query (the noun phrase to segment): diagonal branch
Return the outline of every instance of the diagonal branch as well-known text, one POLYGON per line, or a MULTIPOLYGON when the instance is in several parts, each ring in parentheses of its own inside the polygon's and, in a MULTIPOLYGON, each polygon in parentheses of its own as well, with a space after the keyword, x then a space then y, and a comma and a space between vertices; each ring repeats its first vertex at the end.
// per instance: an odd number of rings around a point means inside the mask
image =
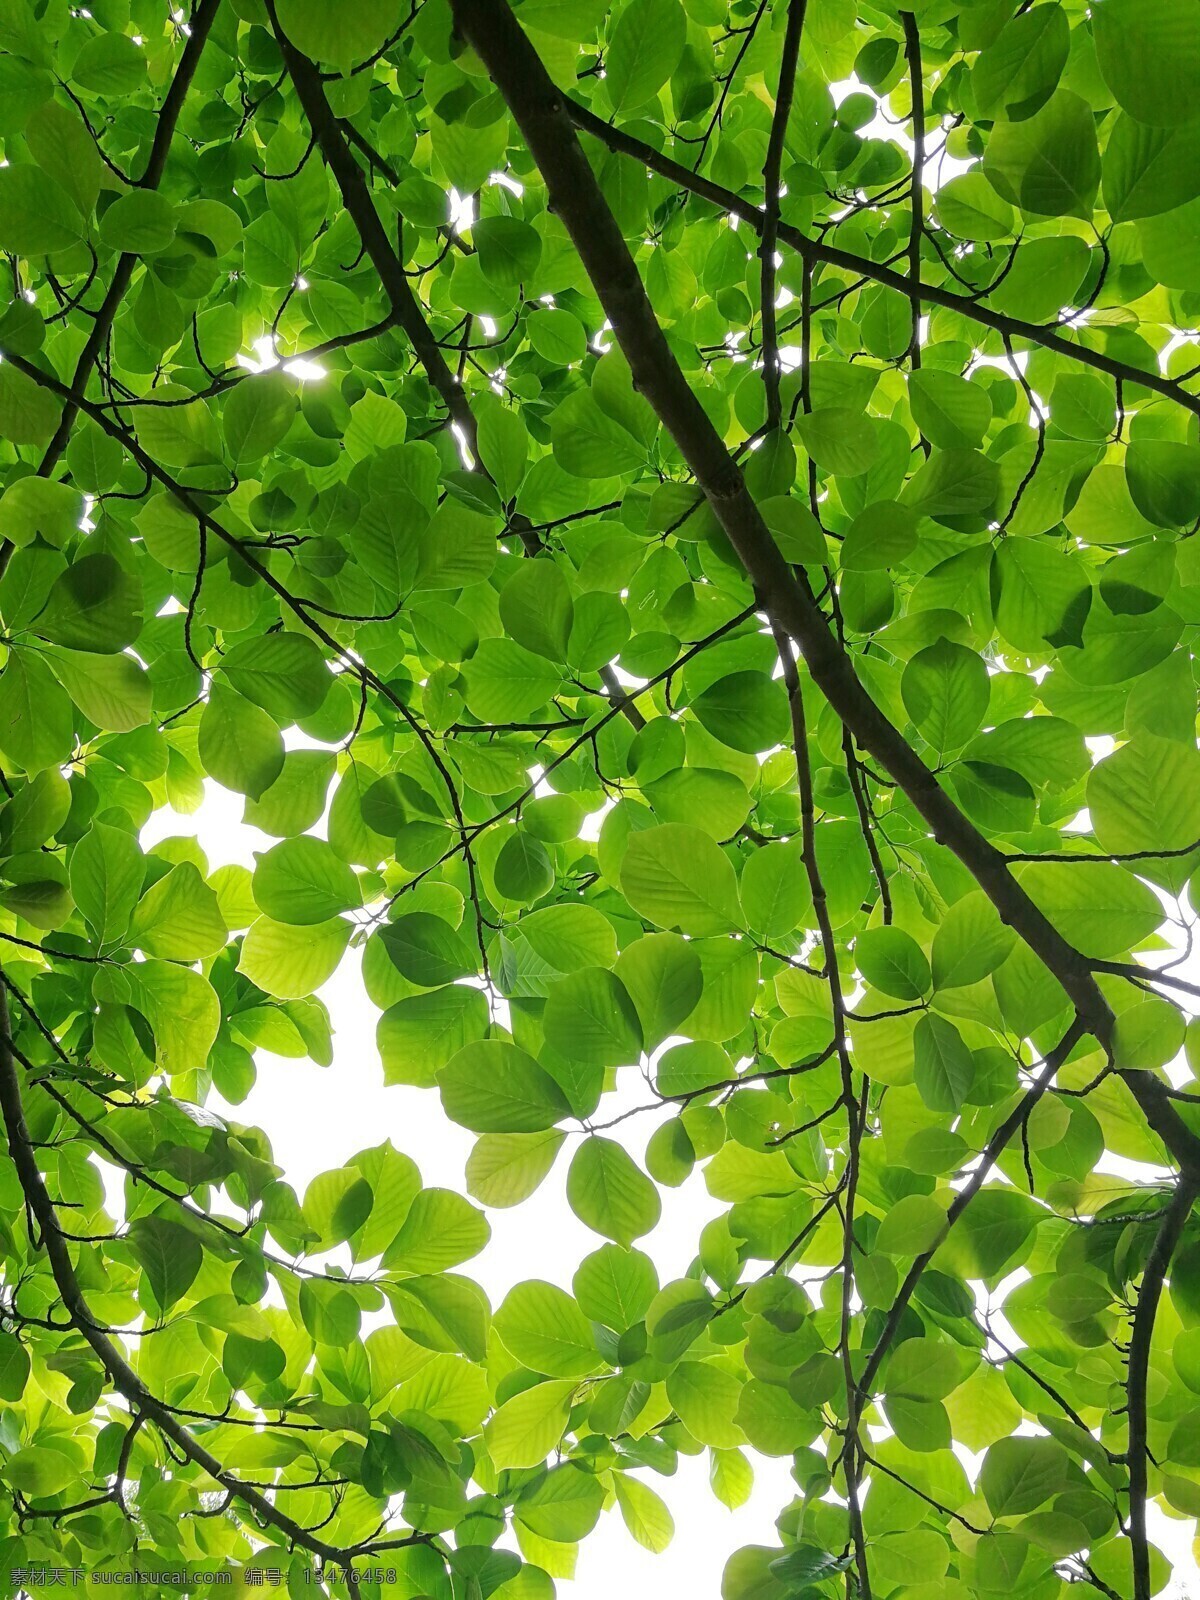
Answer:
POLYGON ((934 1244, 915 1258, 899 1290, 884 1327, 859 1380, 861 1394, 868 1394, 894 1338, 921 1275, 959 1218, 982 1187, 999 1157, 1017 1133, 1024 1128, 1031 1114, 1071 1052, 1088 1030, 1078 1015, 1057 1046, 1049 1054, 1021 1101, 995 1131, 982 1152, 969 1180, 957 1193, 947 1212, 945 1221, 934 1244))
MULTIPOLYGON (((165 170, 173 135, 202 53, 214 23, 221 0, 200 0, 190 23, 190 31, 174 77, 158 115, 146 169, 136 185, 144 189, 156 189, 165 170)), ((126 251, 119 256, 110 284, 76 364, 70 387, 83 394, 92 372, 106 344, 119 309, 142 257, 138 253, 126 251)), ((78 409, 70 401, 63 407, 58 426, 37 470, 40 476, 49 477, 65 450, 78 409)))
MULTIPOLYGON (((476 51, 516 119, 545 182, 550 202, 574 243, 632 371, 633 380, 675 442, 773 620, 798 643, 815 684, 859 744, 890 774, 928 825, 935 839, 958 856, 1007 922, 1060 982, 1087 1030, 1109 1051, 1115 1019, 1086 958, 1063 937, 1011 873, 1007 860, 955 804, 920 757, 863 687, 848 651, 836 640, 800 568, 795 573, 776 545, 733 457, 689 384, 655 316, 630 251, 579 143, 565 97, 556 89, 505 0, 453 0, 455 22, 476 51)), ((1172 1109, 1168 1118, 1160 1111, 1157 1130, 1178 1162, 1200 1178, 1200 1140, 1172 1109)), ((1141 1104, 1148 1093, 1147 1073, 1125 1071, 1122 1078, 1141 1104)))
POLYGON ((476 460, 478 453, 475 422, 462 387, 450 369, 424 317, 382 223, 361 168, 353 158, 326 95, 319 70, 289 39, 280 25, 273 0, 266 0, 268 14, 288 72, 327 166, 333 174, 344 203, 386 293, 397 323, 407 336, 425 372, 476 460))
MULTIPOLYGON (((1056 327, 1035 323, 996 311, 973 298, 924 281, 912 282, 907 274, 852 252, 812 239, 795 225, 779 222, 778 239, 797 251, 809 266, 826 264, 897 290, 909 297, 916 293, 922 303, 941 306, 994 331, 1038 345, 1125 382, 1152 390, 1200 416, 1200 397, 1159 372, 1145 370, 1065 337, 1056 327)), ((762 208, 730 189, 696 173, 644 141, 607 122, 578 101, 566 96, 562 101, 565 119, 615 152, 630 156, 661 176, 761 232, 765 224, 762 208)))
POLYGON ((774 635, 789 705, 800 802, 802 852, 824 958, 824 978, 829 988, 841 1088, 837 1104, 844 1107, 847 1119, 844 1199, 842 1203, 843 1243, 841 1266, 841 1314, 839 1344, 846 1392, 846 1429, 842 1458, 859 1590, 863 1600, 871 1600, 871 1582, 860 1495, 862 1448, 860 1436, 861 1396, 854 1379, 851 1340, 853 1326, 855 1205, 868 1090, 865 1074, 860 1108, 856 1098, 846 1028, 846 1009, 831 918, 817 854, 814 795, 802 688, 793 653, 792 640, 778 627, 774 635))
POLYGON ((921 301, 921 246, 924 222, 925 110, 924 103, 924 81, 919 30, 916 18, 911 11, 901 11, 900 18, 903 27, 912 101, 912 137, 911 224, 908 248, 913 327, 909 353, 911 365, 914 370, 920 367, 921 351, 920 323, 921 301))

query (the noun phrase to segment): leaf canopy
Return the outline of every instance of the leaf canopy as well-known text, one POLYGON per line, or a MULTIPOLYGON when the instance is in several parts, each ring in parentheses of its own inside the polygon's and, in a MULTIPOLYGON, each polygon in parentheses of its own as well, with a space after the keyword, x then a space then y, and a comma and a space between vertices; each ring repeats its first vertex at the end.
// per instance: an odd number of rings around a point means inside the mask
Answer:
POLYGON ((371 1600, 550 1600, 602 1517, 655 1555, 673 1538, 679 1457, 705 1454, 716 1499, 745 1505, 761 1455, 787 1462, 796 1490, 770 1542, 737 1550, 708 1589, 728 1600, 1061 1600, 1078 1583, 1117 1600, 1152 1600, 1200 1515, 1200 1049, 1190 952, 1200 900, 1196 645, 1200 503, 1200 0, 520 0, 2 1, 0 14, 0 1119, 0 1570, 11 1593, 70 1568, 115 1582, 224 1566, 238 1584, 371 1600), (405 1118, 368 1130, 304 1186, 278 1157, 257 1090, 309 1061, 337 1075, 373 1029, 380 1081, 431 1107, 464 1157, 457 1188, 425 1183, 405 1118), (569 1284, 532 1275, 565 1207, 581 1257, 569 1284), (496 1284, 490 1212, 519 1208, 520 1279, 496 1284), (684 1254, 663 1215, 695 1220, 684 1254))

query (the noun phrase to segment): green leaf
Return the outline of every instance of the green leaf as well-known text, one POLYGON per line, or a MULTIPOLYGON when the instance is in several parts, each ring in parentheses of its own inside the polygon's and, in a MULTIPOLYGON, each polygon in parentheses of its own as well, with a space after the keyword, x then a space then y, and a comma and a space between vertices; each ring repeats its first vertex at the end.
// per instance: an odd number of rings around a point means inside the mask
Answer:
POLYGON ((61 766, 70 758, 75 743, 70 702, 45 661, 31 651, 12 649, 0 677, 0 749, 9 759, 10 763, 31 776, 47 768, 61 766))
POLYGON ((344 1349, 356 1338, 360 1323, 360 1309, 350 1291, 330 1279, 306 1278, 299 1288, 298 1306, 304 1327, 318 1344, 344 1349))
POLYGON ((714 1448, 734 1448, 745 1442, 743 1433, 734 1420, 740 1396, 740 1386, 732 1374, 722 1368, 699 1361, 682 1361, 667 1378, 667 1396, 673 1408, 688 1431, 701 1443, 714 1448))
POLYGON ((915 1055, 915 1083, 922 1100, 931 1111, 956 1112, 961 1109, 973 1084, 974 1070, 973 1056, 955 1025, 947 1019, 932 1013, 920 1017, 913 1035, 915 1055))
POLYGON ((233 647, 223 658, 222 667, 230 685, 240 694, 261 707, 281 726, 313 715, 322 705, 333 682, 316 642, 303 635, 291 633, 272 633, 265 638, 246 641, 233 647))
POLYGON ((661 1498, 647 1485, 627 1473, 619 1472, 613 1476, 614 1489, 625 1526, 638 1544, 656 1554, 666 1549, 674 1535, 675 1525, 669 1510, 661 1498))
POLYGON ((695 1009, 703 994, 704 980, 701 962, 694 945, 675 934, 663 933, 646 935, 627 946, 616 961, 615 972, 633 1001, 641 1023, 644 1049, 651 1050, 664 1041, 695 1009))
POLYGON ((980 1474, 980 1488, 993 1515, 997 1517, 1018 1515, 1036 1511, 1060 1492, 1069 1464, 1067 1453, 1055 1439, 1045 1437, 1000 1439, 987 1450, 980 1474))
POLYGON ((56 649, 46 656, 55 677, 81 712, 100 729, 122 733, 142 727, 151 720, 153 706, 153 684, 145 669, 128 653, 101 655, 56 649))
POLYGON ((1039 108, 1053 91, 1067 61, 1070 45, 1070 27, 1062 6, 1053 3, 1037 7, 1008 21, 993 42, 980 52, 972 70, 972 89, 979 114, 989 118, 1001 113, 1014 118, 1024 118, 1039 108))
POLYGON ((0 170, 0 248, 19 256, 34 257, 63 251, 78 243, 86 233, 77 209, 67 192, 46 173, 33 166, 9 164, 0 170))
POLYGON ((1084 860, 1071 863, 1033 863, 1019 869, 1020 884, 1060 931, 1083 954, 1101 959, 1119 955, 1147 938, 1160 924, 1164 916, 1159 902, 1150 889, 1112 863, 1084 860))
POLYGON ((932 971, 934 987, 939 990, 970 985, 981 981, 1002 964, 1015 944, 1015 933, 1003 924, 991 901, 980 891, 965 895, 949 907, 935 935, 932 948, 932 971))
POLYGON ((95 821, 71 853, 69 870, 72 897, 86 920, 98 945, 114 945, 126 937, 142 890, 145 862, 136 839, 125 830, 95 821))
MULTIPOLYGON (((1157 849, 1181 851, 1200 842, 1200 753, 1193 746, 1141 733, 1113 753, 1094 765, 1088 779, 1085 798, 1096 837, 1104 851, 1116 855, 1145 853, 1157 849)), ((1169 884, 1177 882, 1181 887, 1193 864, 1191 856, 1177 861, 1131 863, 1135 870, 1157 878, 1164 873, 1169 884)))
POLYGON ((0 1333, 0 1398, 11 1403, 19 1402, 24 1392, 31 1368, 30 1357, 24 1345, 11 1333, 0 1333))
POLYGON ((936 210, 939 220, 948 231, 963 239, 988 242, 1009 238, 1014 233, 1015 221, 1012 207, 993 187, 977 167, 964 174, 950 177, 937 191, 936 210))
POLYGON ((909 480, 903 492, 903 503, 918 513, 939 520, 982 515, 990 512, 996 501, 1000 481, 998 468, 989 458, 972 449, 952 448, 934 452, 926 464, 909 480))
POLYGON ((527 905, 549 893, 554 883, 554 867, 545 845, 525 831, 517 828, 506 839, 497 857, 493 871, 497 893, 505 899, 527 905))
POLYGON ((278 446, 290 428, 297 406, 294 382, 281 371, 273 371, 265 374, 244 378, 229 396, 222 413, 222 430, 232 460, 239 466, 260 460, 278 446))
MULTIPOLYGON (((918 544, 917 516, 911 509, 893 501, 877 501, 867 506, 857 515, 847 531, 841 549, 841 566, 845 571, 873 571, 890 567, 905 561, 918 544)), ((930 436, 927 417, 922 429, 930 436)), ((949 430, 941 430, 945 438, 949 430)))
POLYGON ((340 916, 318 924, 301 926, 279 923, 265 916, 254 922, 245 936, 237 968, 268 994, 280 999, 299 999, 314 993, 335 971, 353 931, 351 923, 340 916))
POLYGON ((927 994, 931 985, 929 961, 912 936, 893 926, 866 930, 855 943, 855 962, 868 984, 885 994, 903 1001, 915 1001, 927 994))
POLYGON ((35 1445, 21 1448, 13 1452, 4 1464, 3 1477, 25 1496, 35 1499, 46 1499, 68 1488, 77 1480, 78 1464, 70 1455, 52 1447, 35 1445))
POLYGON ((143 86, 146 74, 146 56, 135 41, 123 33, 113 31, 95 35, 87 39, 75 59, 72 75, 80 86, 94 94, 122 96, 135 92, 143 86))
POLYGON ((526 330, 530 343, 541 356, 559 366, 569 366, 584 360, 587 348, 587 334, 581 323, 568 311, 556 308, 540 307, 531 312, 526 323, 526 330))
POLYGON ((187 1293, 202 1266, 203 1252, 200 1242, 189 1229, 165 1216, 153 1215, 136 1219, 131 1225, 128 1236, 132 1251, 146 1275, 158 1311, 166 1312, 187 1293))
POLYGON ((433 988, 450 983, 475 971, 476 960, 460 933, 441 918, 425 911, 401 916, 381 929, 378 936, 394 966, 406 978, 422 987, 433 988))
POLYGON ((885 1391, 889 1397, 900 1396, 921 1400, 942 1400, 957 1387, 963 1375, 953 1349, 937 1339, 926 1337, 911 1337, 896 1345, 888 1361, 884 1382, 885 1391))
POLYGON ((351 16, 332 16, 320 0, 277 0, 277 14, 282 31, 300 52, 324 63, 344 70, 381 50, 402 20, 400 0, 362 0, 351 16))
POLYGON ((438 1072, 467 1044, 483 1038, 488 1022, 487 1000, 482 991, 466 984, 452 984, 398 1001, 378 1021, 377 1044, 383 1063, 385 1084, 404 1083, 430 1087, 436 1083, 438 1072))
POLYGON ((572 1287, 580 1307, 588 1318, 622 1333, 644 1318, 658 1290, 657 1274, 650 1258, 639 1251, 608 1243, 585 1257, 574 1276, 572 1287))
POLYGON ((466 1182, 469 1193, 487 1207, 506 1208, 520 1203, 534 1193, 551 1169, 566 1136, 555 1129, 528 1134, 484 1134, 477 1141, 466 1163, 466 1182))
POLYGON ((820 468, 837 476, 858 476, 868 471, 876 461, 879 451, 878 437, 870 418, 845 407, 829 407, 815 410, 797 420, 797 431, 805 449, 820 468))
POLYGON ((678 0, 631 0, 621 13, 606 54, 606 87, 613 112, 618 113, 642 106, 671 76, 684 49, 687 23, 684 11, 678 0))
POLYGON ((656 1226, 662 1209, 657 1191, 620 1144, 593 1134, 583 1141, 572 1159, 567 1180, 567 1196, 572 1210, 588 1227, 620 1244, 627 1245, 656 1226))
POLYGON ((630 837, 621 871, 621 888, 635 911, 660 926, 694 936, 727 932, 741 922, 736 879, 731 863, 707 834, 685 824, 670 823, 635 834, 630 837))
POLYGON ((590 390, 578 390, 556 409, 550 426, 555 462, 566 473, 576 478, 595 479, 633 472, 644 465, 647 452, 623 426, 600 407, 590 390))
POLYGON ((150 955, 189 962, 215 954, 224 947, 228 934, 215 892, 204 881, 193 862, 181 862, 153 884, 138 901, 129 930, 129 939, 150 955))
POLYGON ((785 741, 790 724, 787 698, 780 681, 771 680, 765 673, 739 672, 722 678, 699 694, 691 704, 691 710, 705 728, 725 746, 750 754, 766 751, 785 741))
POLYGON ((210 688, 200 724, 199 753, 205 770, 223 786, 258 800, 278 777, 283 768, 284 748, 279 728, 269 715, 243 696, 214 683, 210 688))
POLYGON ((359 906, 361 898, 357 877, 351 868, 336 855, 327 842, 308 835, 282 841, 259 856, 253 875, 254 898, 262 911, 279 923, 307 925, 326 921, 339 913, 359 906))
POLYGON ((552 1284, 534 1280, 519 1284, 510 1291, 496 1313, 493 1326, 510 1353, 524 1366, 550 1377, 577 1378, 595 1373, 602 1365, 589 1322, 572 1297, 552 1284))
POLYGON ((611 966, 617 957, 617 939, 612 923, 593 907, 582 904, 565 904, 546 907, 523 916, 518 925, 520 933, 541 958, 562 971, 591 966, 611 966))
POLYGON ((569 587, 559 568, 549 559, 524 562, 506 583, 500 595, 500 615, 506 629, 519 644, 555 662, 561 661, 567 652, 574 616, 574 607, 569 587))
POLYGON ((992 405, 987 392, 980 384, 959 378, 950 373, 930 368, 912 372, 909 381, 909 397, 913 418, 923 435, 934 445, 941 449, 972 447, 980 444, 992 419, 992 405))
POLYGON ((1113 220, 1119 222, 1161 216, 1200 196, 1200 178, 1195 167, 1200 149, 1200 130, 1191 124, 1173 128, 1153 127, 1122 113, 1113 124, 1102 158, 1103 201, 1113 220))
POLYGON ((555 693, 561 682, 560 672, 544 658, 508 639, 490 639, 484 641, 468 665, 465 674, 465 695, 468 707, 483 722, 503 724, 528 719, 555 693))
POLYGON ((1090 219, 1100 181, 1101 169, 1094 114, 1089 104, 1071 90, 1058 89, 1040 110, 1022 122, 996 122, 988 141, 982 169, 1001 195, 1028 215, 1057 217, 1067 215, 1090 219))
POLYGON ((635 1005, 617 975, 600 967, 584 968, 552 985, 543 1016, 543 1027, 546 1043, 569 1059, 587 1066, 612 1067, 636 1063, 643 1048, 641 1025, 635 1005))
POLYGON ((575 1380, 550 1380, 522 1391, 499 1406, 484 1427, 484 1440, 493 1463, 498 1469, 534 1467, 540 1465, 561 1440, 566 1424, 571 1399, 578 1385, 575 1380))
POLYGON ((419 1274, 441 1272, 471 1258, 484 1248, 490 1237, 490 1228, 482 1213, 454 1191, 430 1188, 422 1190, 413 1200, 399 1232, 383 1255, 382 1264, 385 1268, 399 1267, 407 1272, 419 1274))
POLYGON ((84 504, 82 495, 69 485, 39 477, 25 477, 11 484, 0 497, 0 533, 13 544, 23 547, 38 537, 50 544, 61 548, 78 533, 83 519, 84 504))
POLYGON ((100 224, 100 236, 111 249, 138 255, 155 255, 167 249, 175 238, 177 218, 176 210, 164 195, 149 190, 133 190, 120 196, 105 209, 100 224))
POLYGON ((940 756, 961 748, 982 724, 990 697, 991 689, 986 667, 977 654, 961 645, 943 639, 916 654, 905 668, 902 680, 902 694, 905 706, 924 738, 940 756))
POLYGON ((521 1491, 514 1508, 516 1519, 540 1537, 559 1543, 575 1543, 592 1531, 604 1505, 605 1491, 596 1475, 579 1463, 568 1462, 555 1467, 521 1491))
POLYGON ((520 1048, 499 1039, 469 1043, 437 1075, 444 1109, 451 1120, 478 1133, 531 1133, 544 1131, 569 1114, 570 1107, 558 1083, 520 1048))
POLYGON ((1191 0, 1108 0, 1092 19, 1097 58, 1103 77, 1120 107, 1142 124, 1170 127, 1193 120, 1200 83, 1200 19, 1191 0))
POLYGON ((111 653, 121 650, 136 639, 141 627, 141 585, 111 556, 98 553, 82 557, 57 578, 37 622, 37 631, 48 640, 72 649, 96 653, 111 653))

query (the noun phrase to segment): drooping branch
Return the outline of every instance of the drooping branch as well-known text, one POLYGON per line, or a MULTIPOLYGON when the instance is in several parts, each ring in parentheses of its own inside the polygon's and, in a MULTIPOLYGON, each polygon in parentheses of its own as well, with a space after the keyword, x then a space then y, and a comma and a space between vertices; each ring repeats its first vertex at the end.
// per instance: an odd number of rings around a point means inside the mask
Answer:
POLYGON ((824 959, 823 977, 829 989, 836 1052, 841 1080, 840 1104, 847 1118, 844 1194, 842 1200, 841 1319, 839 1343, 846 1397, 846 1420, 842 1459, 859 1591, 864 1600, 870 1600, 872 1590, 860 1492, 862 1446, 859 1433, 861 1411, 860 1394, 854 1377, 852 1343, 854 1290, 855 1208, 868 1090, 865 1074, 860 1103, 856 1094, 846 1026, 846 1010, 828 901, 817 853, 816 816, 803 693, 790 637, 779 627, 775 630, 775 642, 790 710, 792 737, 800 802, 802 852, 824 959))

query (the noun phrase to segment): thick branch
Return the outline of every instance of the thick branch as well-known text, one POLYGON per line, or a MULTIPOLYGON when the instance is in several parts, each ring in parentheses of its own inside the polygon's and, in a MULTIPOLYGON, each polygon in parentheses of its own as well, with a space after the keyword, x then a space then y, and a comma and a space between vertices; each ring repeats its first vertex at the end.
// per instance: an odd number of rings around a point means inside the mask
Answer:
MULTIPOLYGON (((567 106, 504 0, 453 0, 456 23, 476 51, 512 111, 546 184, 551 204, 573 240, 633 374, 633 381, 670 433, 771 616, 799 645, 813 680, 863 750, 888 771, 929 826, 936 840, 959 857, 1008 923, 1060 982, 1088 1031, 1109 1050, 1114 1018, 1087 961, 1059 932, 1012 875, 1005 858, 952 801, 919 756, 863 687, 850 656, 832 633, 801 572, 794 573, 773 540, 734 460, 684 375, 656 319, 629 249, 578 141, 567 106)), ((1200 1177, 1200 1141, 1172 1111, 1173 1123, 1162 1117, 1156 1127, 1176 1160, 1200 1177)), ((1123 1078, 1140 1103, 1145 1095, 1145 1074, 1126 1073, 1123 1078)))

